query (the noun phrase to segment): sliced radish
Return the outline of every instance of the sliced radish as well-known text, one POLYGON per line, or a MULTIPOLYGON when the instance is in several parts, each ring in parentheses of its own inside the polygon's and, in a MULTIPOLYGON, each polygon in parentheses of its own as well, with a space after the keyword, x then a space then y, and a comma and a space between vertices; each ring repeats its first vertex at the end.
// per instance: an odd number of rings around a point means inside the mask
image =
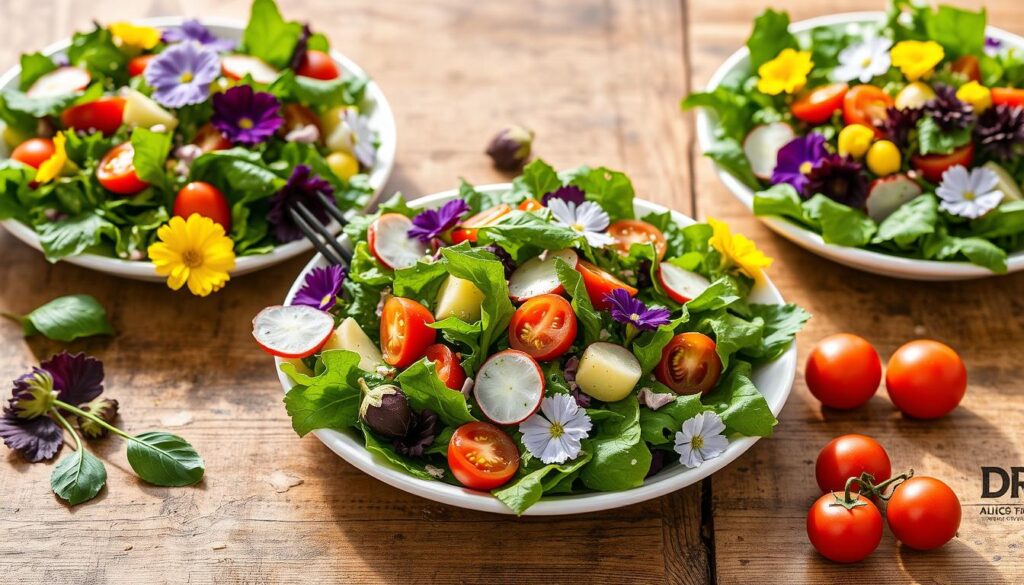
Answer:
POLYGON ((334 329, 334 318, 328 313, 312 307, 302 305, 282 306, 278 305, 265 308, 253 320, 253 336, 258 344, 269 354, 284 358, 304 358, 314 354, 324 346, 334 329))
POLYGON ((72 66, 65 66, 45 74, 36 80, 26 92, 27 96, 33 98, 45 98, 66 95, 85 89, 91 81, 91 74, 83 68, 72 66))
POLYGON ((411 219, 403 215, 395 213, 387 213, 374 220, 368 230, 368 245, 372 254, 387 267, 396 270, 413 266, 428 253, 427 245, 416 239, 411 237, 407 234, 413 226, 411 219))
POLYGON ((538 410, 544 395, 545 381, 540 365, 525 352, 510 349, 502 351, 490 357, 481 367, 476 376, 473 388, 474 394, 481 409, 487 418, 500 425, 508 425, 520 423, 538 410))
POLYGON ((221 57, 222 70, 225 76, 234 80, 241 80, 248 74, 256 83, 269 84, 276 80, 281 73, 272 66, 259 58, 247 55, 232 54, 221 57))
POLYGON ((658 278, 661 285, 665 290, 669 297, 679 303, 684 304, 703 293, 711 284, 709 280, 701 275, 666 262, 659 265, 658 270, 658 278))
POLYGON ((751 130, 746 137, 743 144, 743 149, 754 173, 759 179, 769 180, 777 164, 777 157, 778 151, 795 137, 795 132, 789 124, 782 122, 775 122, 770 124, 760 125, 751 130))
POLYGON ((870 217, 877 222, 881 222, 903 205, 920 195, 922 191, 921 186, 904 174, 898 174, 874 180, 870 186, 866 203, 866 209, 870 217))
POLYGON ((566 262, 571 268, 575 268, 578 262, 578 255, 571 249, 552 252, 530 259, 515 270, 509 279, 509 293, 511 298, 517 302, 521 302, 542 294, 560 294, 564 289, 557 275, 555 260, 559 258, 566 262))

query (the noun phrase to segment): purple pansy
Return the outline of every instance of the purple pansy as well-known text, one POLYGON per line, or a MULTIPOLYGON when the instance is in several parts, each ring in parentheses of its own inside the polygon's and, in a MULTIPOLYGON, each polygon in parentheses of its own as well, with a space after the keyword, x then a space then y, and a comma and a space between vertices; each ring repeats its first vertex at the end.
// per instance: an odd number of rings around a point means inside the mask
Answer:
POLYGON ((773 172, 771 180, 772 184, 786 183, 792 185, 800 195, 804 195, 808 181, 808 175, 814 168, 827 154, 825 147, 826 140, 821 134, 812 132, 805 136, 795 138, 780 149, 777 156, 777 164, 773 172))
POLYGON ((324 225, 329 224, 329 216, 318 193, 323 193, 329 197, 333 195, 333 186, 327 181, 313 173, 309 166, 300 164, 295 167, 285 186, 270 198, 270 209, 267 215, 267 220, 271 227, 273 235, 279 242, 285 243, 303 238, 301 231, 291 218, 288 212, 290 206, 301 203, 324 225))
POLYGON ((263 142, 274 135, 284 122, 280 112, 280 102, 271 94, 264 92, 255 92, 249 85, 240 85, 213 96, 213 115, 210 123, 233 143, 253 146, 263 142))
POLYGON ((41 416, 31 419, 23 419, 19 417, 10 409, 5 409, 0 417, 0 436, 7 447, 19 453, 25 460, 34 463, 50 459, 57 454, 63 443, 63 431, 59 425, 49 417, 41 416))
POLYGON ((97 359, 82 353, 72 354, 65 351, 52 357, 47 361, 41 362, 39 367, 43 370, 49 372, 53 379, 53 387, 58 392, 57 399, 75 406, 91 401, 100 395, 103 391, 104 368, 102 363, 97 359))
POLYGON ((421 212, 412 219, 413 227, 409 229, 408 236, 416 238, 425 243, 430 242, 455 226, 461 218, 469 210, 469 206, 463 199, 456 199, 445 203, 440 209, 428 209, 421 212))
POLYGON ((662 325, 669 323, 671 313, 668 309, 657 307, 648 308, 642 301, 634 298, 623 288, 618 288, 605 295, 605 300, 611 305, 610 310, 612 316, 615 321, 629 325, 639 330, 653 330, 662 325))
POLYGON ((303 285, 293 299, 292 304, 309 306, 326 311, 334 306, 345 277, 345 268, 333 264, 332 266, 314 268, 306 277, 303 285))
POLYGON ((238 44, 234 41, 219 38, 215 35, 205 26, 195 19, 187 19, 178 27, 174 27, 164 30, 162 36, 162 41, 168 44, 193 41, 220 53, 234 50, 238 44))
POLYGON ((547 193, 542 196, 541 203, 546 207, 551 199, 559 199, 576 204, 578 206, 582 204, 585 200, 585 192, 578 187, 571 185, 558 188, 554 191, 547 193))
POLYGON ((162 105, 173 108, 177 108, 206 101, 210 93, 210 85, 220 74, 220 61, 216 51, 192 41, 173 45, 155 57, 146 68, 144 74, 146 82, 154 88, 153 98, 162 105))

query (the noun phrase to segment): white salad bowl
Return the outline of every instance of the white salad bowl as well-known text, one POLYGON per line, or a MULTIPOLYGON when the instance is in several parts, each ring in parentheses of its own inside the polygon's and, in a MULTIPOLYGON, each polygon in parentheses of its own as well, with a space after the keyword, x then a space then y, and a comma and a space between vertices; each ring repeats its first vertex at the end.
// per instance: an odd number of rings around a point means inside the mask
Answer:
MULTIPOLYGON (((839 263, 869 272, 897 278, 927 281, 950 281, 982 278, 997 274, 985 268, 966 262, 937 261, 908 258, 857 248, 825 243, 821 235, 782 218, 771 216, 760 216, 761 221, 778 234, 809 251, 839 263)), ((884 22, 885 14, 881 12, 857 12, 831 15, 797 22, 790 26, 790 31, 799 36, 821 27, 857 27, 867 24, 878 24, 884 22)), ((749 65, 749 50, 744 47, 731 55, 715 72, 707 84, 707 89, 711 91, 732 75, 741 73, 749 65)), ((701 151, 706 151, 713 145, 718 123, 716 115, 701 107, 697 113, 697 133, 701 151)), ((749 209, 753 210, 754 192, 716 163, 714 168, 720 179, 734 196, 749 209)), ((986 36, 1002 41, 1003 46, 1024 50, 1024 38, 991 26, 986 28, 986 36)), ((1024 270, 1024 252, 1016 252, 1008 256, 1007 269, 1008 273, 1024 270)))
MULTIPOLYGON (((386 97, 376 82, 371 79, 366 88, 367 113, 370 127, 377 133, 380 144, 376 154, 376 162, 369 174, 369 182, 374 190, 371 202, 381 193, 393 170, 396 155, 397 133, 395 118, 386 97)), ((147 261, 134 261, 87 253, 62 259, 69 263, 116 276, 145 281, 161 282, 167 279, 156 274, 154 265, 147 261)), ((231 276, 239 276, 278 264, 313 249, 313 244, 305 238, 277 246, 267 254, 238 257, 231 276)), ((218 37, 240 42, 246 24, 231 19, 203 18, 199 20, 218 37)), ((42 250, 37 234, 31 227, 12 218, 0 222, 15 237, 37 250, 42 250)), ((352 60, 332 48, 330 55, 345 74, 366 76, 364 70, 352 60)), ((140 20, 136 23, 162 29, 181 25, 185 17, 160 17, 140 20)), ((16 89, 21 70, 20 66, 15 66, 0 77, 0 90, 16 89)), ((63 54, 70 45, 70 39, 64 39, 45 48, 42 53, 48 56, 63 54)), ((6 146, 0 140, 0 158, 6 158, 10 155, 6 146)), ((335 234, 341 228, 333 222, 329 227, 335 234)))
MULTIPOLYGON (((641 487, 619 492, 598 492, 561 496, 547 496, 526 510, 523 515, 562 515, 600 511, 626 506, 661 496, 701 481, 735 460, 757 442, 758 437, 742 437, 732 441, 722 454, 691 470, 677 464, 671 464, 653 477, 647 479, 641 487)), ((368 451, 358 433, 323 429, 313 432, 319 439, 344 460, 366 473, 392 486, 425 498, 454 506, 493 513, 512 514, 512 510, 487 492, 476 491, 442 482, 419 479, 409 475, 368 451)), ((751 379, 766 400, 773 414, 778 415, 789 396, 797 368, 797 351, 793 345, 776 360, 753 368, 751 379)), ((766 304, 783 304, 783 296, 767 277, 752 290, 749 299, 754 302, 766 304)), ((414 208, 437 207, 459 196, 457 189, 420 198, 409 205, 414 208)), ((319 253, 306 266, 296 279, 284 300, 288 305, 304 282, 307 273, 316 267, 328 265, 319 253)), ((642 200, 635 200, 634 207, 638 216, 654 213, 664 213, 667 208, 642 200)), ((485 194, 511 190, 511 185, 507 183, 476 187, 485 194)), ((278 376, 285 393, 294 385, 280 369, 282 360, 275 358, 278 376)), ((695 220, 672 210, 673 218, 682 226, 693 224, 695 220)), ((351 250, 352 246, 346 235, 340 241, 351 250)))

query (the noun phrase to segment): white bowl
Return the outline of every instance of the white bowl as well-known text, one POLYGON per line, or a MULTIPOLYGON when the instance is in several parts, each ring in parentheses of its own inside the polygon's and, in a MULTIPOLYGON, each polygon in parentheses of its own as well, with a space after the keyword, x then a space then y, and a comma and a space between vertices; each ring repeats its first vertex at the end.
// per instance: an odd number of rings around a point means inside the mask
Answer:
MULTIPOLYGON (((695 469, 687 469, 677 464, 669 466, 637 488, 619 492, 600 492, 563 496, 546 497, 525 511, 524 515, 558 515, 591 512, 621 507, 664 495, 704 479, 735 460, 757 441, 758 437, 744 437, 731 442, 725 452, 695 469)), ((511 514, 511 510, 488 493, 455 486, 439 481, 422 480, 408 475, 367 451, 360 437, 354 432, 340 432, 332 430, 318 430, 313 433, 333 451, 349 463, 366 473, 394 487, 431 500, 464 508, 494 513, 511 514)), ((797 366, 797 352, 794 345, 773 362, 755 367, 751 379, 767 401, 773 414, 778 415, 790 394, 797 366)), ((784 299, 771 281, 766 278, 751 293, 751 301, 768 304, 782 304, 784 299)), ((410 204, 413 208, 436 207, 458 196, 457 189, 420 198, 410 204)), ((311 269, 327 264, 319 253, 300 273, 285 299, 285 304, 289 304, 311 269)), ((641 200, 635 200, 634 208, 638 215, 666 212, 666 208, 641 200)), ((280 369, 281 359, 274 358, 282 388, 287 392, 294 385, 280 369)), ((512 186, 508 183, 477 187, 484 193, 508 191, 512 186)), ((690 218, 673 210, 674 219, 683 226, 695 222, 690 218)), ((342 236, 341 243, 352 248, 346 236, 342 236)))
MULTIPOLYGON (((986 268, 968 263, 912 259, 856 248, 827 244, 820 235, 782 218, 770 216, 758 216, 769 228, 796 244, 814 253, 845 265, 869 272, 899 278, 929 281, 945 281, 974 279, 997 275, 986 268)), ((858 12, 832 15, 801 21, 791 25, 789 30, 798 35, 819 27, 852 26, 885 21, 885 14, 880 12, 858 12)), ((749 50, 744 47, 731 55, 716 71, 707 84, 709 90, 715 88, 732 73, 747 68, 749 61, 749 50)), ((715 169, 722 182, 741 203, 752 209, 754 192, 716 163, 715 169)), ((703 152, 711 147, 717 126, 717 118, 710 112, 702 108, 697 111, 698 139, 703 152)), ((987 27, 986 34, 1003 42, 1005 46, 1024 50, 1024 38, 994 27, 987 27)), ((1009 256, 1007 265, 1008 273, 1024 270, 1024 252, 1016 252, 1009 256)))
MULTIPOLYGON (((366 100, 369 105, 369 124, 378 134, 380 142, 376 162, 369 175, 369 182, 374 190, 371 201, 379 195, 389 178, 394 167, 397 143, 395 118, 384 94, 372 79, 366 88, 366 100)), ((61 259, 72 264, 121 277, 160 283, 167 278, 156 275, 153 263, 145 261, 133 261, 93 254, 83 254, 61 259)), ((237 276, 256 271, 282 262, 313 249, 313 245, 305 238, 277 246, 267 254, 238 257, 232 275, 237 276)), ((200 21, 219 37, 240 42, 245 24, 229 19, 204 18, 200 21)), ((41 251, 38 236, 32 228, 14 219, 8 219, 0 223, 19 240, 41 251)), ((330 55, 345 73, 366 77, 365 72, 356 63, 332 48, 330 55)), ((162 17, 140 20, 136 23, 163 29, 180 25, 185 19, 181 17, 162 17)), ((17 65, 0 77, 0 90, 16 88, 21 69, 17 65)), ((61 54, 70 46, 70 39, 65 39, 42 49, 45 55, 61 54)), ((0 140, 0 158, 6 158, 9 154, 5 145, 0 140)), ((335 222, 328 227, 335 233, 341 228, 335 222)))

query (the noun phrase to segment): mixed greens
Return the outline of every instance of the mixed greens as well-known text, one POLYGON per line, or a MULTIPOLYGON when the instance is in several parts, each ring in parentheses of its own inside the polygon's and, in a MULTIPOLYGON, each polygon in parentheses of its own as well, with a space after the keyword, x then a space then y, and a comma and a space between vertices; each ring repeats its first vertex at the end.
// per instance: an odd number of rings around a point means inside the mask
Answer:
POLYGON ((753 208, 756 215, 780 216, 821 234, 826 243, 857 247, 909 258, 971 262, 997 272, 1006 272, 1008 255, 1024 248, 1024 200, 1019 187, 1024 175, 1024 83, 1024 52, 986 35, 986 14, 946 6, 932 7, 896 0, 881 21, 818 27, 798 34, 790 33, 787 13, 768 10, 757 18, 747 43, 749 63, 707 91, 692 94, 683 101, 683 108, 706 107, 716 115, 714 143, 705 154, 755 192, 753 208))
POLYGON ((266 351, 285 360, 281 369, 295 382, 284 401, 298 435, 325 428, 359 434, 371 452, 414 477, 489 491, 518 514, 548 495, 631 489, 677 460, 692 468, 719 454, 737 436, 769 436, 777 420, 750 378, 753 367, 780 357, 809 315, 797 306, 751 303, 748 296, 770 261, 748 240, 717 220, 682 227, 668 211, 635 217, 633 184, 625 174, 608 169, 583 167, 559 173, 542 161, 533 161, 505 192, 481 191, 464 182, 457 198, 434 209, 414 209, 398 194, 375 214, 356 219, 344 229, 354 246, 350 267, 328 266, 310 271, 290 306, 268 307, 254 319, 254 337, 266 351))

